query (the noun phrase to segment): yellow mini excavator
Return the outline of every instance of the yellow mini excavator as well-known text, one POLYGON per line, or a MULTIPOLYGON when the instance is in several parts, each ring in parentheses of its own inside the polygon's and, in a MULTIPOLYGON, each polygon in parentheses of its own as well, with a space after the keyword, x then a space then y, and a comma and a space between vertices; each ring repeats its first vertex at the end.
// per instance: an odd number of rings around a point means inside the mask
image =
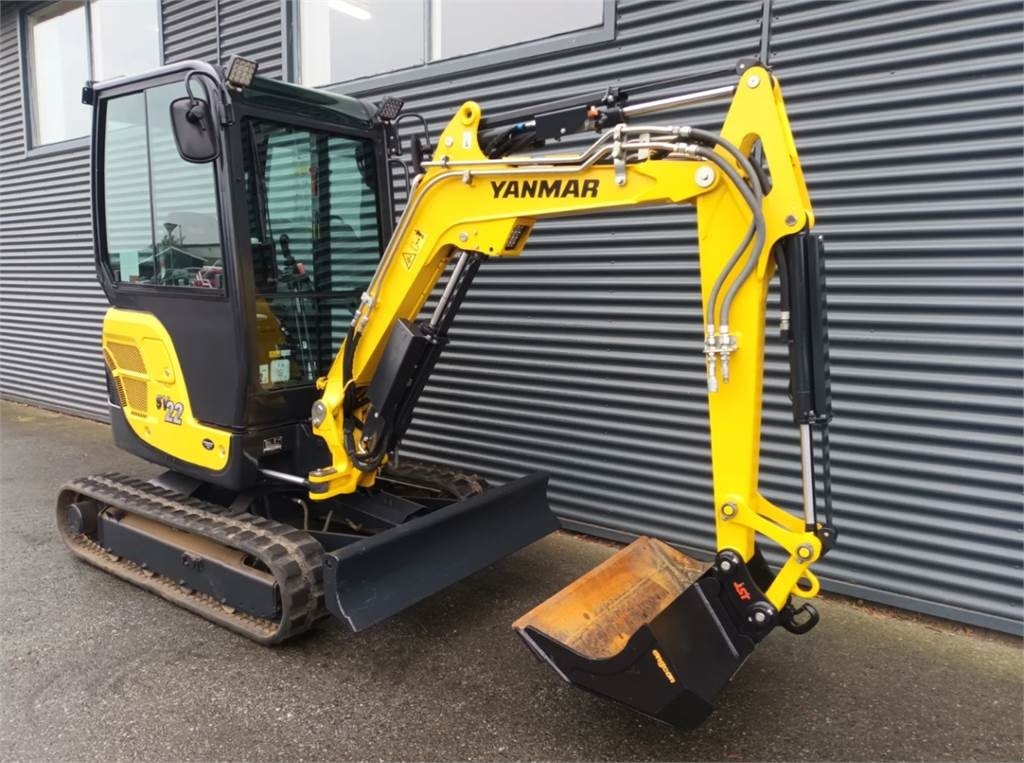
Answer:
POLYGON ((757 642, 777 626, 802 634, 817 622, 817 612, 793 597, 813 597, 820 586, 810 568, 836 540, 831 522, 817 520, 814 475, 815 432, 826 455, 829 400, 822 250, 777 80, 756 61, 742 65, 734 85, 633 103, 621 89, 502 115, 486 115, 475 101, 462 103, 433 146, 426 121, 394 97, 373 103, 260 78, 254 62, 236 56, 223 68, 196 61, 178 62, 139 76, 86 84, 82 99, 93 107, 92 182, 97 274, 110 303, 101 332, 115 444, 167 470, 152 480, 105 474, 75 479, 58 496, 58 526, 75 556, 258 642, 278 644, 330 612, 357 631, 368 627, 557 529, 541 472, 498 486, 452 466, 398 457, 400 444, 474 274, 488 259, 520 255, 538 219, 654 205, 696 204, 713 462, 717 557, 702 567, 659 540, 642 538, 520 619, 514 627, 533 651, 566 680, 677 726, 698 723, 757 642), (796 515, 771 504, 758 491, 766 294, 777 272, 790 359, 790 390, 802 451, 803 507, 796 515), (652 114, 732 99, 720 132, 648 121, 652 114), (543 151, 554 140, 590 132, 594 139, 577 154, 543 151), (769 567, 755 540, 769 539, 785 553, 781 566, 769 567), (408 200, 396 221, 392 187, 406 180, 408 200), (441 281, 433 308, 423 309, 441 281))

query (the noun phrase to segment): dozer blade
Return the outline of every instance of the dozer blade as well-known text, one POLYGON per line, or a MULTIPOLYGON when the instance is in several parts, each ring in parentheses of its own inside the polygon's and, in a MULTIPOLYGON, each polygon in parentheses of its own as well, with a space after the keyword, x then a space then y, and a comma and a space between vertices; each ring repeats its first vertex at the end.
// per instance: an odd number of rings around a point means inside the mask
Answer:
POLYGON ((326 605, 331 613, 348 623, 355 632, 379 622, 558 529, 559 523, 548 507, 546 492, 548 475, 536 473, 414 519, 325 555, 324 578, 326 605))
POLYGON ((701 565, 668 545, 650 538, 640 538, 517 620, 513 626, 536 655, 551 666, 564 680, 623 704, 663 722, 682 727, 695 727, 712 711, 714 698, 753 649, 754 641, 736 631, 718 595, 720 586, 707 565, 701 565))

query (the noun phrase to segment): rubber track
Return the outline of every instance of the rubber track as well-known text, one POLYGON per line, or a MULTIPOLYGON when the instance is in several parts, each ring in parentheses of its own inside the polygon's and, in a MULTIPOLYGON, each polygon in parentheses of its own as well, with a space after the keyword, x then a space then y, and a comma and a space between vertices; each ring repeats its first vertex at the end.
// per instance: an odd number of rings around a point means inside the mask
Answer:
POLYGON ((457 500, 461 500, 486 492, 487 484, 482 476, 453 467, 407 457, 402 457, 397 468, 386 464, 379 480, 386 482, 391 478, 402 480, 410 480, 438 490, 457 500))
POLYGON ((322 565, 323 551, 319 543, 305 532, 284 524, 249 514, 227 516, 223 507, 158 487, 137 478, 112 473, 79 478, 62 487, 57 506, 58 528, 67 546, 77 557, 216 623, 262 644, 276 644, 307 630, 326 613, 323 603, 322 565), (70 534, 65 517, 66 506, 81 498, 88 498, 103 506, 115 508, 162 523, 170 527, 210 539, 225 546, 241 550, 263 563, 277 581, 281 606, 280 618, 274 621, 236 611, 208 595, 182 587, 176 581, 145 569, 132 561, 112 555, 87 536, 70 534))

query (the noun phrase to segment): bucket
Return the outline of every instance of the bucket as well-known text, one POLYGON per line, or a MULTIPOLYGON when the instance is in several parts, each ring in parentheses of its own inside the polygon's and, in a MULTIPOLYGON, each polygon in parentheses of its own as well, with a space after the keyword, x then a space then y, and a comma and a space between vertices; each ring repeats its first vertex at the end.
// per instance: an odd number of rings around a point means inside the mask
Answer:
MULTIPOLYGON (((731 602, 744 589, 752 600, 757 589, 741 559, 731 551, 720 555, 715 565, 702 564, 657 539, 641 537, 516 621, 513 626, 533 652, 568 682, 618 702, 665 723, 685 728, 699 725, 713 709, 715 698, 752 651, 762 626, 758 625, 745 634, 738 628, 731 602), (720 572, 723 558, 730 558, 725 568, 738 578, 725 587, 720 572)), ((754 627, 753 614, 743 613, 754 627)))

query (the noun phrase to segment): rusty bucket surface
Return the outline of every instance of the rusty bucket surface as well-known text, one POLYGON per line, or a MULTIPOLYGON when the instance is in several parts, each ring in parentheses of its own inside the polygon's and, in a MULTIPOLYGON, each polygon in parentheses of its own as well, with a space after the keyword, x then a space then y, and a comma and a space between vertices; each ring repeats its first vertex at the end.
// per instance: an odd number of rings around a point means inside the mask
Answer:
POLYGON ((664 722, 683 727, 697 726, 712 710, 714 698, 752 650, 753 642, 735 630, 720 600, 720 585, 709 565, 700 563, 657 539, 643 536, 517 620, 513 627, 538 657, 549 664, 564 680, 624 704, 664 722))

